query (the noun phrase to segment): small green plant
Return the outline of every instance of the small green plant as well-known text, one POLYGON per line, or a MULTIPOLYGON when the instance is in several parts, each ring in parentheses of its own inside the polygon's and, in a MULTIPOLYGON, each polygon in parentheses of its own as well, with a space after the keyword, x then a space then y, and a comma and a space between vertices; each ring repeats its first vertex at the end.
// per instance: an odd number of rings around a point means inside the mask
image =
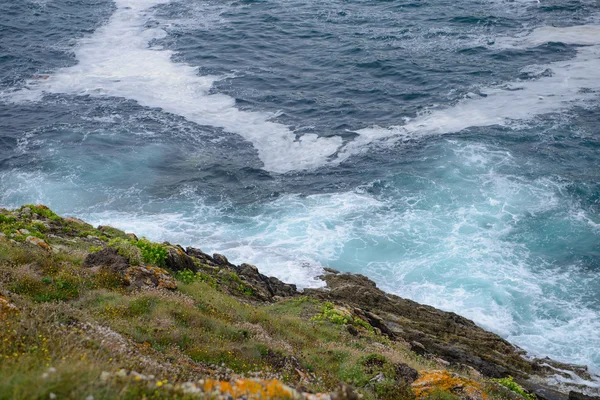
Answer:
POLYGON ((311 318, 311 320, 318 321, 323 321, 323 320, 342 325, 352 322, 352 316, 344 313, 340 310, 336 309, 334 304, 330 302, 326 302, 321 309, 321 313, 311 318))
POLYGON ((196 273, 188 269, 185 270, 177 272, 176 277, 179 280, 186 284, 190 284, 196 281, 196 273))
POLYGON ((534 400, 536 399, 535 395, 526 392, 524 388, 514 381, 513 376, 509 376, 505 378, 495 379, 491 380, 495 382, 520 395, 524 398, 528 400, 534 400))
POLYGON ((108 267, 102 267, 94 276, 90 284, 92 288, 103 288, 111 290, 121 288, 125 285, 125 281, 123 277, 118 273, 109 269, 108 267))
POLYGON ((240 283, 242 283, 242 281, 238 274, 237 274, 233 272, 226 272, 225 274, 225 278, 233 282, 240 283))
POLYGON ((166 262, 167 254, 167 250, 163 245, 151 242, 144 238, 136 242, 136 246, 141 250, 142 261, 146 263, 154 265, 160 267, 164 267, 166 262))
POLYGON ((217 283, 216 279, 208 274, 198 271, 199 272, 194 272, 188 269, 184 270, 176 273, 176 278, 182 282, 186 284, 190 284, 196 282, 203 282, 207 283, 213 287, 217 287, 217 283))
POLYGON ((240 283, 238 287, 238 291, 245 295, 250 296, 254 295, 255 294, 254 290, 250 287, 242 283, 240 283))
POLYGON ((352 316, 350 312, 336 308, 334 304, 330 302, 326 302, 323 306, 320 313, 311 318, 311 320, 316 321, 327 321, 331 322, 335 324, 344 325, 349 324, 362 327, 371 332, 373 331, 373 328, 365 321, 360 318, 352 316))

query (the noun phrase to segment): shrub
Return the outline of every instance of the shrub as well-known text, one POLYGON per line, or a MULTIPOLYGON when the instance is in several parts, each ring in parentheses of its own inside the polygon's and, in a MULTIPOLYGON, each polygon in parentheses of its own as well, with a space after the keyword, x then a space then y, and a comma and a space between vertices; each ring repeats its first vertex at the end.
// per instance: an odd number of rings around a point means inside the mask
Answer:
POLYGON ((15 222, 15 218, 10 216, 5 216, 7 215, 0 214, 0 224, 9 224, 15 222))
POLYGON ((528 400, 534 400, 536 399, 535 395, 526 392, 524 388, 514 381, 512 376, 498 379, 491 379, 495 382, 520 395, 524 398, 528 400))
POLYGON ((334 304, 330 302, 325 302, 321 310, 321 313, 311 318, 311 320, 316 321, 328 321, 337 324, 341 325, 350 324, 362 327, 369 331, 373 332, 373 328, 365 321, 360 318, 351 316, 351 312, 336 308, 334 304))
POLYGON ((164 267, 166 262, 167 254, 167 250, 163 245, 151 242, 145 239, 140 239, 142 240, 137 241, 136 245, 141 251, 142 261, 159 267, 164 267))

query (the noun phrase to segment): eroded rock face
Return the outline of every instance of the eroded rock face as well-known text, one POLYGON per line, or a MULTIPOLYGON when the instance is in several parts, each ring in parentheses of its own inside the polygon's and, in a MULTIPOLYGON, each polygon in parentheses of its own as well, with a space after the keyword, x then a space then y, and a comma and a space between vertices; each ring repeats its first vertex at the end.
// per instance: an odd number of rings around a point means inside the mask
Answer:
POLYGON ((207 265, 212 267, 216 267, 218 265, 212 257, 199 249, 191 247, 187 247, 186 252, 189 256, 194 258, 198 260, 201 264, 207 265))

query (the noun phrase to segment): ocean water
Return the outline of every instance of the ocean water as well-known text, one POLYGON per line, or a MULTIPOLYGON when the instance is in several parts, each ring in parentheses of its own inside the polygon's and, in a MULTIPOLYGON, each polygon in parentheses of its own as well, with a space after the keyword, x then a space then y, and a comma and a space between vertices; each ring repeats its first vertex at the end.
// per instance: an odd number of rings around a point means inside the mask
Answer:
POLYGON ((32 202, 45 203, 60 213, 133 231, 155 240, 166 240, 226 254, 233 262, 254 262, 264 272, 305 288, 323 285, 317 278, 324 267, 365 274, 386 291, 461 314, 537 356, 586 365, 600 373, 600 3, 595 0, 370 0, 240 0, 0 0, 0 206, 13 207, 32 202))

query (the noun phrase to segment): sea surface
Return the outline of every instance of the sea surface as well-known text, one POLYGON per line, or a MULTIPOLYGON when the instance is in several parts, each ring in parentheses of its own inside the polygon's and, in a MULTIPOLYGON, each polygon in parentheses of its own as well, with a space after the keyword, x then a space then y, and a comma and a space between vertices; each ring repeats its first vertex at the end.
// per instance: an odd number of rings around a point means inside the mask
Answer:
POLYGON ((234 262, 254 262, 263 272, 304 287, 320 286, 323 267, 364 274, 386 291, 463 315, 528 351, 530 355, 586 365, 600 373, 600 2, 596 0, 114 0, 0 0, 0 205, 13 208, 25 203, 44 203, 61 214, 79 217, 96 224, 108 224, 157 239, 224 253, 234 262))

